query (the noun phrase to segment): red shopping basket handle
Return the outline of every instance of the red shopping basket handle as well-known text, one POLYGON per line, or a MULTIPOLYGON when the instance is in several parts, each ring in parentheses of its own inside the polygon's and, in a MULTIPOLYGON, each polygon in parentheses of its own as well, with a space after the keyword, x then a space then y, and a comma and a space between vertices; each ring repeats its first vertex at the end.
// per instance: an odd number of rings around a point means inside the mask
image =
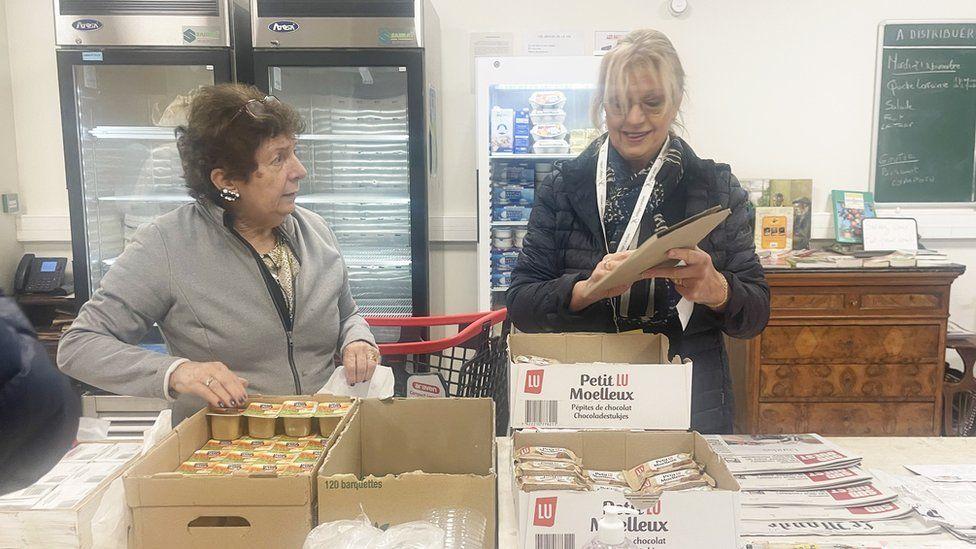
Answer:
POLYGON ((505 320, 508 310, 503 308, 489 313, 478 313, 423 317, 365 317, 370 326, 401 327, 427 327, 468 324, 469 325, 452 337, 429 341, 380 344, 379 348, 381 355, 402 355, 435 353, 453 347, 470 340, 481 334, 485 324, 495 325, 505 320))

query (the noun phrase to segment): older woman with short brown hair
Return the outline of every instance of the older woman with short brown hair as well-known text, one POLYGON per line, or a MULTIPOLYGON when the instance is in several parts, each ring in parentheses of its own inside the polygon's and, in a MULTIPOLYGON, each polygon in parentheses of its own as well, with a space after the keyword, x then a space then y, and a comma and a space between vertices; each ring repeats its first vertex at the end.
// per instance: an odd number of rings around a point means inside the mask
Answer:
POLYGON ((333 232, 321 217, 295 205, 300 181, 308 174, 295 153, 296 140, 304 125, 294 109, 248 85, 226 84, 202 89, 194 96, 186 125, 177 128, 177 141, 189 194, 196 200, 138 229, 134 240, 116 261, 59 344, 59 367, 77 379, 119 394, 162 397, 176 401, 174 417, 179 420, 205 405, 234 408, 246 401, 248 391, 264 394, 313 394, 325 384, 340 356, 350 383, 370 380, 379 356, 375 343, 350 294, 347 272, 333 232), (137 345, 154 323, 159 325, 169 353, 154 353, 137 345))
POLYGON ((647 29, 630 32, 602 59, 593 111, 594 124, 599 127, 605 118, 607 131, 575 159, 564 162, 539 189, 507 298, 510 316, 517 327, 525 331, 623 331, 639 329, 668 335, 672 352, 693 360, 692 427, 703 432, 732 432, 731 380, 722 335, 751 338, 763 330, 769 315, 769 290, 755 252, 751 227, 754 214, 746 194, 727 165, 699 158, 685 141, 673 132, 684 94, 685 73, 674 46, 662 32, 647 29), (732 209, 731 215, 696 248, 671 250, 668 257, 685 263, 680 267, 651 269, 633 286, 618 287, 595 296, 587 289, 613 271, 642 242, 661 229, 715 206, 732 209))

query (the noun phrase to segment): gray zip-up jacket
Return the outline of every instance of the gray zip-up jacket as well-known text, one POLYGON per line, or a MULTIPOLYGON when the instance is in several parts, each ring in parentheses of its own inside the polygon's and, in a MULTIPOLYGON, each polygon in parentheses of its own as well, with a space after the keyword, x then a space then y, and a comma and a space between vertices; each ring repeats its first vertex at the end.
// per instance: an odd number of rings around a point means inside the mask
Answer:
MULTIPOLYGON (((375 345, 374 339, 351 296, 346 268, 333 233, 321 217, 298 206, 280 227, 301 264, 295 285, 294 325, 289 335, 286 316, 279 315, 271 285, 254 250, 227 224, 222 207, 199 201, 179 208, 138 229, 134 239, 102 279, 99 287, 59 342, 58 365, 67 375, 117 394, 163 398, 166 373, 177 359, 200 362, 219 361, 250 382, 249 394, 313 394, 323 386, 335 368, 335 358, 347 344, 361 339, 375 345), (136 346, 155 322, 160 326, 169 354, 165 355, 136 346)), ((201 398, 180 394, 174 405, 174 423, 206 405, 201 398)))

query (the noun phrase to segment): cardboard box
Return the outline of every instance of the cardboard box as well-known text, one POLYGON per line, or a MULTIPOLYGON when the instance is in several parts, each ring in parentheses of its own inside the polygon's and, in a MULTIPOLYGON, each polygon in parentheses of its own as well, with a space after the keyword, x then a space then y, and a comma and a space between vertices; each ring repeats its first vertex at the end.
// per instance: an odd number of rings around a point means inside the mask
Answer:
POLYGON ((363 510, 375 525, 398 524, 421 519, 428 510, 444 507, 466 507, 479 511, 487 518, 486 547, 495 547, 497 523, 497 505, 494 424, 494 405, 491 399, 367 399, 362 401, 327 454, 318 477, 318 523, 357 518, 363 510))
POLYGON ((522 355, 533 355, 557 360, 562 363, 541 367, 529 364, 511 363, 510 416, 512 428, 545 427, 592 429, 686 429, 690 426, 692 361, 668 360, 668 339, 664 335, 639 333, 593 334, 577 333, 555 334, 512 334, 509 338, 509 355, 513 358, 522 355))
MULTIPOLYGON (((679 432, 593 430, 589 431, 535 432, 514 432, 513 451, 525 446, 549 446, 568 448, 580 456, 585 467, 601 470, 625 470, 649 460, 677 453, 690 453, 717 482, 717 490, 711 491, 664 492, 656 503, 636 517, 626 517, 628 536, 638 547, 645 549, 706 547, 711 549, 738 548, 739 516, 739 485, 721 459, 698 433, 679 432)), ((585 492, 553 491, 521 492, 512 477, 520 548, 557 547, 561 549, 579 549, 595 537, 598 519, 603 516, 603 508, 607 503, 633 508, 621 492, 604 489, 585 492)))
MULTIPOLYGON (((118 460, 119 468, 96 484, 88 484, 81 493, 70 491, 64 494, 66 498, 82 497, 70 507, 51 509, 12 508, 6 507, 0 501, 0 547, 74 547, 85 549, 92 547, 93 543, 92 521, 102 502, 110 485, 129 467, 137 460, 136 456, 126 460, 118 460)), ((92 442, 79 444, 72 452, 85 448, 100 447, 119 447, 117 442, 92 442)), ((39 480, 34 486, 42 485, 53 477, 66 462, 62 460, 55 468, 39 480)), ((87 463, 84 461, 75 462, 80 467, 87 463)), ((66 481, 59 481, 57 485, 64 485, 66 481)), ((133 443, 122 443, 127 447, 133 443)))
MULTIPOLYGON (((140 459, 124 476, 127 503, 132 511, 133 525, 129 546, 139 549, 182 547, 203 549, 254 547, 300 548, 312 527, 316 485, 315 478, 321 459, 312 474, 293 476, 186 476, 175 472, 178 466, 211 438, 206 410, 202 410, 180 424, 152 450, 140 459)), ((270 402, 299 399, 323 402, 353 402, 349 398, 327 395, 306 396, 253 396, 252 400, 270 402)), ((349 414, 326 442, 326 451, 336 440, 338 433, 349 419, 349 414)))

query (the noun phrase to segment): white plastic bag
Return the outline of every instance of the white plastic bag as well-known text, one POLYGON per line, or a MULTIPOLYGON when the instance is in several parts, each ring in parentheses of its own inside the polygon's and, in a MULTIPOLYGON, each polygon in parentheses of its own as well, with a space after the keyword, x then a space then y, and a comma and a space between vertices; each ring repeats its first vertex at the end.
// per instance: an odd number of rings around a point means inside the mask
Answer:
POLYGON ((381 535, 381 531, 371 525, 365 516, 361 516, 359 520, 342 520, 321 524, 311 531, 303 545, 303 549, 361 549, 369 546, 381 535))
MULTIPOLYGON (((125 549, 127 545, 127 539, 128 529, 131 523, 131 514, 125 502, 125 494, 123 481, 121 476, 112 482, 103 495, 95 512, 90 522, 92 549, 125 549)), ((156 444, 172 431, 172 411, 168 409, 161 412, 152 426, 144 432, 144 440, 141 454, 144 455, 156 444)))
POLYGON ((101 442, 107 440, 111 422, 103 419, 88 417, 81 417, 79 420, 79 426, 76 438, 77 442, 101 442))
POLYGON ((333 395, 360 398, 389 398, 393 396, 394 390, 394 376, 391 368, 377 364, 374 374, 369 381, 350 386, 346 380, 344 372, 344 366, 337 367, 333 374, 323 388, 319 390, 318 394, 324 393, 333 395))
POLYGON ((410 522, 393 526, 384 531, 372 526, 366 515, 361 515, 357 520, 341 520, 322 524, 311 531, 304 544, 302 549, 444 549, 445 533, 443 529, 427 522, 410 522))

